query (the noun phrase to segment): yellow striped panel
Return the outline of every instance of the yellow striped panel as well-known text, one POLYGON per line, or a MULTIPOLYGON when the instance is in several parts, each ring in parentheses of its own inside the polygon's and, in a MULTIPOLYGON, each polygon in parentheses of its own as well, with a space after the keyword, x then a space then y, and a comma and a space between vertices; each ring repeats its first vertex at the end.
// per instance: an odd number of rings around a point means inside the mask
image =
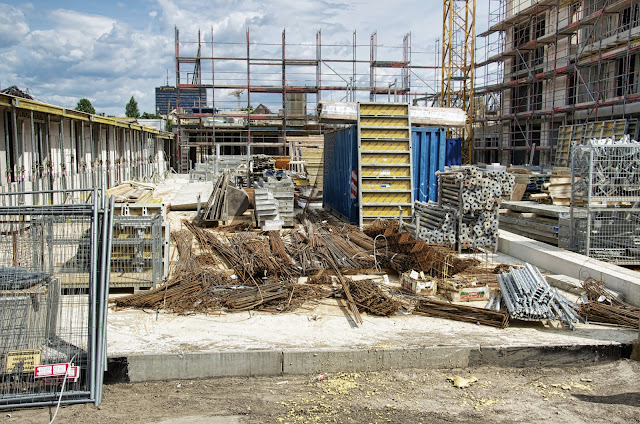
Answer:
POLYGON ((365 206, 370 203, 387 203, 391 204, 404 203, 411 203, 411 193, 392 193, 362 193, 362 205, 365 206))
POLYGON ((363 165, 368 164, 392 165, 395 164, 410 164, 410 158, 408 154, 398 154, 376 153, 365 153, 361 155, 361 162, 363 165))
MULTIPOLYGON (((365 217, 387 217, 385 218, 400 217, 400 211, 397 206, 368 206, 364 205, 362 209, 362 216, 365 217)), ((412 212, 410 207, 403 207, 402 216, 411 216, 412 212)))
POLYGON ((362 117, 360 121, 361 127, 408 127, 409 125, 408 119, 404 118, 395 118, 373 117, 362 117))
POLYGON ((363 180, 361 186, 362 190, 411 190, 411 185, 409 180, 363 180))
POLYGON ((371 129, 361 128, 361 138, 409 138, 410 133, 409 130, 403 129, 371 129))
POLYGON ((370 151, 374 150, 379 151, 405 151, 409 154, 409 141, 379 141, 363 140, 361 143, 361 151, 370 151))
POLYGON ((408 105, 402 104, 387 104, 382 103, 378 104, 360 104, 360 115, 408 115, 408 105))
POLYGON ((370 167, 362 166, 362 177, 410 177, 410 171, 409 167, 386 167, 382 168, 378 167, 370 167))

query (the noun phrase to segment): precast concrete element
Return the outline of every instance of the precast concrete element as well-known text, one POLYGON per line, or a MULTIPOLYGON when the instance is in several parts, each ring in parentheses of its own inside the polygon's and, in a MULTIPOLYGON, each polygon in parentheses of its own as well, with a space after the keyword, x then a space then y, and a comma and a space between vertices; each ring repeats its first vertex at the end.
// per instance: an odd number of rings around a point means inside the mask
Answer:
POLYGON ((544 269, 553 273, 562 274, 582 281, 590 277, 604 282, 605 286, 623 295, 626 301, 640 307, 640 274, 622 267, 594 259, 572 252, 518 235, 500 230, 498 248, 500 252, 544 269))

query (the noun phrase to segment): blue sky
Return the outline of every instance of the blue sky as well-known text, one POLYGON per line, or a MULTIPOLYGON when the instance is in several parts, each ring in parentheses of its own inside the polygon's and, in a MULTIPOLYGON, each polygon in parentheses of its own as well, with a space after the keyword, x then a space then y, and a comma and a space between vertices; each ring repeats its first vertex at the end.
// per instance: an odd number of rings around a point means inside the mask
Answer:
MULTIPOLYGON (((353 30, 357 31, 359 44, 367 44, 371 33, 377 31, 379 45, 401 46, 403 35, 411 30, 414 52, 435 52, 435 43, 442 30, 442 2, 438 0, 406 0, 390 6, 388 1, 310 0, 230 0, 218 1, 196 0, 133 0, 120 2, 60 0, 23 2, 15 4, 0 3, 0 88, 15 85, 30 92, 37 100, 72 108, 83 97, 89 98, 97 111, 112 115, 123 116, 126 102, 134 95, 141 111, 154 112, 154 87, 165 84, 168 68, 171 85, 175 84, 174 43, 174 26, 178 26, 182 39, 196 39, 198 29, 202 29, 204 38, 211 39, 211 31, 216 42, 244 41, 246 28, 250 28, 252 39, 264 43, 280 43, 282 30, 286 29, 287 43, 314 43, 317 30, 322 29, 323 44, 346 44, 351 42, 353 30)), ((477 26, 479 31, 486 27, 486 0, 478 0, 477 26)), ((349 57, 350 50, 329 46, 324 54, 349 57)), ((434 63, 436 57, 425 54, 415 54, 414 61, 434 63)), ((270 54, 269 47, 254 46, 256 51, 264 47, 264 54, 270 54)), ((312 47, 299 46, 302 52, 312 47)), ((325 69, 328 79, 332 72, 325 69)), ((378 55, 386 55, 382 49, 378 55)))

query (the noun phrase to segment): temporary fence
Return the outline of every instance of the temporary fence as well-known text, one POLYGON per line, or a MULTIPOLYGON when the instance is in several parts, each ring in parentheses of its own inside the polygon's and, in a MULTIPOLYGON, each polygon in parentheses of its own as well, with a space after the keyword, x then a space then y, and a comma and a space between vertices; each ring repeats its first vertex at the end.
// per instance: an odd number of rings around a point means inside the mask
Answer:
POLYGON ((90 402, 99 404, 102 398, 102 385, 106 362, 106 324, 113 218, 113 199, 104 197, 100 190, 72 190, 72 195, 87 199, 84 203, 49 205, 27 205, 21 202, 22 195, 57 196, 62 193, 52 192, 0 194, 0 408, 90 402))

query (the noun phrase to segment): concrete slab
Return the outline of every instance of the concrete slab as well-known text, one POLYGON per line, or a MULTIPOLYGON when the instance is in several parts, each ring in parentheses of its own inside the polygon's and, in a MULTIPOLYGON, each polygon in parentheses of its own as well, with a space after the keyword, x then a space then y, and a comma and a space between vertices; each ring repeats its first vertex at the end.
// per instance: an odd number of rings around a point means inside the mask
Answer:
POLYGON ((515 234, 500 230, 499 235, 498 250, 501 252, 545 269, 553 273, 565 275, 582 281, 590 277, 603 281, 606 287, 624 295, 626 301, 640 307, 640 273, 619 266, 594 259, 515 234))
POLYGON ((155 189, 154 196, 161 198, 163 202, 169 205, 172 210, 195 210, 197 206, 197 199, 199 194, 202 205, 206 203, 213 190, 213 183, 210 181, 192 181, 187 174, 171 174, 162 182, 154 185, 155 189))

